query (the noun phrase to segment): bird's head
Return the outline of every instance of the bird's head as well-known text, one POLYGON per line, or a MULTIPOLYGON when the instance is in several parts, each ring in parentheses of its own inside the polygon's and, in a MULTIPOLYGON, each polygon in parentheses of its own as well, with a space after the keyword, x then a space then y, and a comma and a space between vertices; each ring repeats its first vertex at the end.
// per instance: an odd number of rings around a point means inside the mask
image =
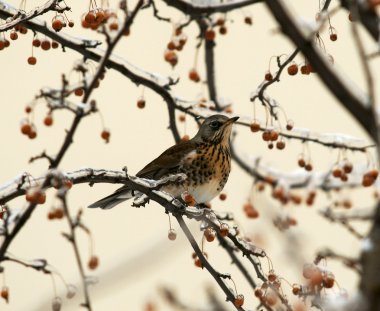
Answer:
POLYGON ((205 142, 217 143, 228 144, 232 128, 233 123, 237 121, 240 118, 238 117, 229 118, 223 115, 212 115, 204 120, 197 134, 194 138, 201 140, 205 142))

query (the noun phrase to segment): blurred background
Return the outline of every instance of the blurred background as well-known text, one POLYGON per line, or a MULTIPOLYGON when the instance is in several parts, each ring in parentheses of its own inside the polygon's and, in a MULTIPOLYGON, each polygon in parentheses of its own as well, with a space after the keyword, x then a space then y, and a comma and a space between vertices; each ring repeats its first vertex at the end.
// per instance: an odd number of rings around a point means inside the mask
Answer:
MULTIPOLYGON (((74 186, 67 199, 73 215, 79 209, 84 208, 83 221, 91 230, 94 241, 94 251, 100 261, 96 271, 85 270, 99 281, 89 289, 94 310, 143 310, 148 302, 153 302, 161 310, 170 310, 160 296, 158 289, 163 286, 173 289, 183 302, 199 307, 207 305, 206 289, 215 284, 208 272, 193 266, 192 250, 184 235, 173 220, 178 236, 174 242, 168 240, 169 220, 162 207, 152 202, 144 208, 134 208, 127 202, 111 210, 86 210, 87 205, 116 189, 117 185, 97 184, 92 187, 85 184, 74 186)), ((350 257, 360 253, 361 242, 339 225, 330 223, 318 215, 318 208, 327 206, 335 199, 351 198, 354 208, 373 205, 373 190, 343 190, 329 195, 319 194, 313 207, 288 205, 284 207, 270 197, 269 189, 259 193, 252 190, 252 179, 234 163, 226 188, 227 200, 214 199, 212 206, 215 210, 232 212, 245 234, 266 251, 278 273, 291 284, 302 282, 302 264, 313 261, 316 251, 328 246, 350 257), (293 216, 299 224, 281 233, 273 224, 274 217, 285 214, 293 216), (253 220, 245 217, 242 206, 250 198, 261 216, 253 220)), ((93 94, 105 124, 111 133, 110 143, 105 144, 99 135, 103 129, 100 114, 94 114, 83 120, 66 155, 59 167, 66 172, 86 167, 121 170, 126 165, 132 175, 174 143, 168 124, 166 103, 155 93, 137 86, 118 73, 108 70, 100 86, 93 94), (137 108, 136 101, 143 93, 146 100, 145 109, 137 108)), ((44 51, 35 48, 36 66, 28 66, 27 59, 31 54, 32 33, 30 31, 0 53, 1 82, 0 131, 2 146, 0 154, 0 184, 4 184, 25 171, 37 178, 46 172, 48 162, 41 160, 28 164, 29 159, 45 150, 49 154, 56 154, 74 115, 66 111, 54 111, 54 126, 47 128, 42 123, 47 112, 46 105, 41 103, 36 106, 34 117, 39 136, 31 141, 20 133, 20 120, 25 117, 24 108, 43 87, 60 88, 61 73, 67 74, 73 84, 79 80, 78 74, 70 69, 82 57, 70 49, 44 51)), ((271 56, 292 53, 295 48, 280 32, 276 23, 264 4, 259 3, 227 15, 227 34, 216 36, 216 79, 219 96, 232 105, 234 115, 252 117, 252 105, 249 98, 263 80, 271 56), (243 23, 246 16, 252 17, 253 26, 243 23)), ((172 88, 172 94, 192 101, 208 96, 206 86, 189 81, 187 76, 194 63, 198 32, 196 22, 183 29, 189 39, 174 70, 162 59, 174 25, 155 19, 151 7, 138 14, 129 36, 122 39, 114 52, 141 69, 164 76, 180 77, 180 82, 172 88)), ((285 71, 280 82, 270 87, 269 94, 279 102, 296 127, 307 128, 314 132, 343 133, 370 142, 366 134, 344 110, 315 74, 290 76, 285 71)), ((78 271, 72 247, 60 234, 69 230, 66 220, 48 221, 47 216, 50 206, 58 203, 53 190, 48 190, 46 204, 39 206, 8 250, 13 256, 27 260, 44 257, 70 283, 78 286, 78 293, 73 300, 66 300, 64 285, 56 278, 57 291, 63 298, 63 310, 76 310, 83 297, 78 271)), ((0 309, 5 311, 50 310, 54 292, 50 276, 5 261, 5 281, 10 290, 10 304, 0 301, 0 309)), ((337 68, 362 89, 366 90, 361 68, 346 11, 340 9, 330 20, 338 35, 337 42, 330 41, 327 27, 320 33, 327 52, 333 56, 337 68)), ((262 163, 285 172, 296 171, 298 155, 303 151, 300 141, 288 141, 285 151, 268 150, 260 135, 252 134, 246 127, 237 127, 236 147, 241 154, 261 158, 262 163)), ((205 243, 205 249, 213 266, 220 272, 231 274, 240 292, 245 295, 247 309, 254 309, 257 303, 249 286, 216 243, 205 243)), ((80 16, 88 10, 89 1, 67 1, 72 10, 66 14, 75 21, 75 28, 63 30, 74 36, 103 40, 102 35, 80 27, 80 16)), ((358 276, 338 262, 329 260, 325 263, 334 273, 340 286, 353 295, 357 286, 358 276)), ((327 171, 337 158, 339 151, 309 144, 315 171, 327 171)), ((293 0, 288 2, 301 19, 313 21, 319 7, 318 1, 293 0)), ((159 14, 179 23, 187 19, 177 10, 157 0, 159 14)), ((88 236, 79 233, 79 246, 85 264, 90 256, 88 236)), ((178 123, 181 134, 195 135, 197 128, 192 119, 188 118, 186 123, 178 123)), ((201 47, 198 58, 199 73, 204 77, 204 53, 201 47)), ((366 158, 363 154, 347 153, 353 162, 365 163, 366 158)), ((360 31, 368 52, 376 50, 364 31, 360 31)), ((9 203, 10 208, 26 207, 24 196, 9 203)), ((188 221, 199 243, 202 235, 196 222, 188 221)), ((42 4, 39 0, 27 0, 26 11, 42 4)), ((380 69, 378 57, 371 62, 373 73, 380 69)), ((257 118, 265 121, 265 111, 257 106, 257 118)), ((40 18, 49 21, 55 14, 49 13, 40 18)), ((218 287, 214 290, 223 302, 224 296, 218 287)), ((300 54, 295 60, 299 64, 305 61, 300 54)), ((368 228, 359 225, 358 230, 365 233, 368 228)), ((117 1, 110 1, 110 7, 118 7, 117 1)), ((268 271, 268 263, 263 259, 264 271, 268 271)), ((20 1, 8 1, 17 8, 20 1)), ((292 288, 284 286, 290 297, 292 288)), ((132 9, 136 1, 127 1, 132 9)), ((339 291, 338 286, 330 291, 339 291)), ((334 0, 331 7, 338 5, 334 0)))

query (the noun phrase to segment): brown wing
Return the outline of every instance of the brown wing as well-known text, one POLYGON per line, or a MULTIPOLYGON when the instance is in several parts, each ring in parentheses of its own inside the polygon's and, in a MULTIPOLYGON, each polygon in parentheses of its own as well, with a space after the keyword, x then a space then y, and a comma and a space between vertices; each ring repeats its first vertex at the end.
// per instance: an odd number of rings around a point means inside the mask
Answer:
POLYGON ((181 142, 171 147, 165 151, 158 157, 154 160, 148 164, 141 170, 137 174, 138 177, 152 179, 159 179, 163 176, 169 173, 175 173, 177 168, 179 167, 184 156, 190 152, 196 149, 195 145, 191 140, 186 142, 181 142))

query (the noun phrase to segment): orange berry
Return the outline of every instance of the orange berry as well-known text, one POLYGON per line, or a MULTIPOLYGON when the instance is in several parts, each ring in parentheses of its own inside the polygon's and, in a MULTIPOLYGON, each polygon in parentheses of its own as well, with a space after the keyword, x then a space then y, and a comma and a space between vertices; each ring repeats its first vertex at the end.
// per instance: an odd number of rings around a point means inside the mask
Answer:
POLYGON ((294 126, 294 122, 291 120, 287 120, 286 128, 288 131, 292 130, 294 126))
POLYGON ((220 225, 219 234, 223 237, 224 237, 228 236, 229 232, 229 225, 225 223, 223 223, 220 225))
POLYGON ((347 174, 343 173, 340 178, 341 180, 341 181, 345 182, 348 181, 348 177, 347 174))
POLYGON ((32 56, 31 56, 29 57, 28 57, 27 61, 29 65, 34 65, 38 62, 37 61, 36 57, 32 56))
POLYGON ((219 196, 219 199, 222 201, 226 200, 227 196, 225 193, 221 193, 219 196))
POLYGON ((250 218, 254 219, 260 216, 258 212, 251 203, 247 202, 248 203, 244 204, 243 209, 247 217, 250 218))
POLYGON ((168 233, 168 239, 172 241, 174 241, 176 239, 177 235, 176 231, 174 229, 170 229, 168 233))
POLYGON ((205 33, 205 37, 207 39, 205 40, 212 41, 215 39, 215 35, 216 35, 214 30, 212 28, 208 28, 205 33))
POLYGON ((36 39, 33 39, 32 44, 34 47, 40 47, 41 46, 41 42, 38 38, 34 38, 36 39))
POLYGON ((352 172, 353 168, 353 167, 352 163, 348 162, 345 162, 343 166, 343 169, 346 174, 348 174, 352 172))
POLYGON ((274 270, 270 270, 268 275, 268 279, 270 282, 274 282, 277 278, 276 273, 275 275, 274 270))
POLYGON ((1 293, 0 294, 3 299, 8 303, 9 299, 9 288, 5 286, 3 286, 1 290, 1 293))
POLYGON ((64 182, 64 186, 68 189, 71 189, 73 185, 73 183, 70 179, 66 179, 64 182))
POLYGON ((250 126, 251 132, 258 132, 260 129, 260 124, 258 122, 254 121, 250 126))
POLYGON ((5 48, 6 48, 10 46, 10 41, 6 39, 5 38, 4 43, 5 48))
POLYGON ((287 70, 289 75, 293 75, 292 76, 297 74, 298 72, 298 68, 297 64, 293 63, 289 66, 288 66, 287 70))
POLYGON ((3 50, 5 47, 5 41, 4 41, 0 39, 0 50, 3 50))
POLYGON ((38 191, 37 193, 38 197, 37 198, 37 202, 35 203, 40 204, 44 204, 46 201, 46 196, 45 192, 41 191, 38 191))
POLYGON ((200 77, 197 71, 195 70, 197 69, 191 69, 189 73, 189 79, 195 82, 199 82, 200 81, 200 77))
POLYGON ((179 117, 179 121, 181 122, 185 122, 186 120, 186 115, 185 114, 181 114, 179 117))
POLYGON ((42 39, 41 46, 42 50, 45 50, 46 51, 50 49, 51 47, 51 43, 48 39, 44 39, 43 41, 42 39))
POLYGON ((272 141, 276 141, 278 139, 279 135, 279 133, 277 131, 273 130, 271 131, 270 132, 270 140, 272 141))
POLYGON ((374 178, 373 180, 372 176, 367 173, 365 175, 364 173, 362 180, 362 184, 364 187, 368 187, 372 185, 374 182, 374 178))
POLYGON ((270 141, 271 136, 271 132, 267 130, 265 130, 262 134, 262 139, 265 141, 270 141))
POLYGON ((215 240, 216 234, 215 230, 213 228, 209 227, 205 229, 204 234, 205 237, 208 242, 211 242, 215 240))
POLYGON ((110 22, 109 29, 114 31, 118 30, 119 26, 118 22, 112 22, 111 24, 110 22))
POLYGON ((332 175, 336 178, 340 178, 342 176, 343 172, 339 167, 335 167, 332 171, 332 175))
POLYGON ((297 284, 293 284, 292 288, 292 292, 294 295, 298 295, 301 291, 301 285, 297 284))
POLYGON ((63 23, 60 19, 57 19, 53 20, 52 24, 52 28, 57 32, 58 32, 62 29, 64 24, 63 23))
POLYGON ((55 219, 55 212, 51 210, 50 210, 47 215, 48 220, 52 220, 55 219))
POLYGON ((191 194, 187 193, 183 196, 183 199, 187 205, 191 206, 195 206, 196 204, 196 202, 194 198, 191 194))
POLYGON ((373 169, 367 173, 375 180, 377 179, 379 173, 377 169, 373 169))
POLYGON ((219 17, 216 22, 216 25, 221 26, 223 26, 225 23, 225 19, 223 17, 219 17))
POLYGON ((70 28, 74 27, 74 21, 70 20, 68 23, 68 25, 70 28))
POLYGON ((277 142, 276 145, 277 149, 282 150, 285 148, 285 142, 281 140, 277 142))
POLYGON ((98 257, 93 255, 88 262, 88 267, 90 270, 94 270, 98 267, 99 263, 99 261, 98 257))
POLYGON ((266 81, 272 81, 273 79, 273 78, 272 74, 268 71, 267 71, 264 78, 265 78, 266 81))
POLYGON ((337 39, 337 34, 335 33, 331 33, 330 36, 330 40, 332 41, 336 41, 337 39))
POLYGON ((105 129, 101 132, 101 138, 107 142, 105 143, 108 143, 110 138, 110 131, 105 129))
POLYGON ((62 219, 64 216, 64 210, 61 208, 57 208, 54 210, 54 214, 55 218, 60 219, 62 219))
POLYGON ((137 107, 141 109, 142 109, 144 108, 146 103, 145 100, 146 99, 140 98, 137 102, 137 107))
POLYGON ((254 295, 258 298, 262 298, 263 296, 263 290, 260 288, 256 288, 254 291, 254 295))
POLYGON ((90 28, 91 25, 89 23, 88 24, 84 18, 81 20, 81 23, 82 27, 86 29, 90 28))
POLYGON ((203 266, 202 262, 199 257, 196 257, 194 261, 195 266, 200 267, 198 268, 203 268, 203 266))
POLYGON ((308 75, 310 74, 310 70, 309 66, 308 66, 305 64, 306 65, 302 65, 300 69, 301 73, 301 74, 308 75))
POLYGON ((301 159, 298 159, 298 165, 301 167, 305 167, 306 163, 304 159, 303 158, 299 158, 301 159))
POLYGON ((240 294, 236 296, 234 300, 234 303, 235 307, 239 308, 243 306, 244 302, 244 296, 241 294, 240 294))
POLYGON ((79 89, 75 89, 74 94, 77 96, 81 96, 85 93, 84 92, 83 88, 77 88, 79 89))
POLYGON ((308 171, 312 171, 313 169, 313 167, 311 163, 307 163, 305 166, 305 170, 308 171))
POLYGON ((190 136, 186 134, 187 135, 184 135, 181 139, 181 141, 185 142, 190 140, 190 136))
POLYGON ((96 16, 94 12, 90 11, 85 15, 84 19, 88 24, 92 24, 96 22, 96 16))
POLYGON ((59 47, 59 43, 56 41, 52 41, 51 45, 53 49, 57 49, 59 47))
POLYGON ((26 106, 25 108, 25 112, 28 114, 32 112, 32 107, 30 106, 26 106))
POLYGON ((310 281, 312 285, 318 285, 322 283, 323 279, 323 277, 321 271, 318 269, 314 269, 311 276, 310 281))
POLYGON ((175 50, 176 48, 176 46, 174 42, 172 41, 170 41, 167 45, 167 49, 170 50, 175 50))
POLYGON ((51 126, 53 123, 53 118, 51 114, 48 114, 44 119, 44 124, 47 126, 51 126))
POLYGON ((335 278, 333 274, 334 273, 328 272, 324 275, 323 280, 323 286, 326 288, 331 288, 333 287, 335 282, 335 278))
POLYGON ((23 123, 21 126, 21 133, 25 135, 29 135, 32 131, 32 127, 31 124, 27 123, 23 123))
POLYGON ((35 139, 37 137, 37 133, 33 127, 32 128, 32 129, 30 133, 28 135, 29 139, 35 139))
POLYGON ((95 19, 97 24, 98 23, 102 23, 106 18, 105 13, 102 11, 98 11, 96 14, 95 19))
POLYGON ((18 38, 18 34, 14 31, 13 30, 10 34, 10 39, 13 40, 17 40, 18 38))

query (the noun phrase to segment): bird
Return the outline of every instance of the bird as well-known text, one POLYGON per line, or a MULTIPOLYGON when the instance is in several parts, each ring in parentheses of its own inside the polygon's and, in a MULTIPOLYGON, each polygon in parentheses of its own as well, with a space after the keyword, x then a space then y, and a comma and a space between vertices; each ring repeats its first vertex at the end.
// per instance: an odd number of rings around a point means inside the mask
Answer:
MULTIPOLYGON (((198 206, 208 203, 222 191, 228 179, 231 167, 231 162, 230 139, 233 124, 240 118, 236 117, 229 118, 220 114, 215 114, 205 119, 201 125, 196 135, 191 139, 187 141, 181 141, 166 150, 136 174, 137 177, 154 180, 159 180, 168 176, 178 174, 184 174, 186 178, 182 181, 163 185, 159 190, 169 194, 173 197, 181 200, 184 193, 190 194, 198 206)), ((126 184, 113 193, 95 202, 87 207, 94 208, 109 209, 133 197, 134 193, 126 184)))

